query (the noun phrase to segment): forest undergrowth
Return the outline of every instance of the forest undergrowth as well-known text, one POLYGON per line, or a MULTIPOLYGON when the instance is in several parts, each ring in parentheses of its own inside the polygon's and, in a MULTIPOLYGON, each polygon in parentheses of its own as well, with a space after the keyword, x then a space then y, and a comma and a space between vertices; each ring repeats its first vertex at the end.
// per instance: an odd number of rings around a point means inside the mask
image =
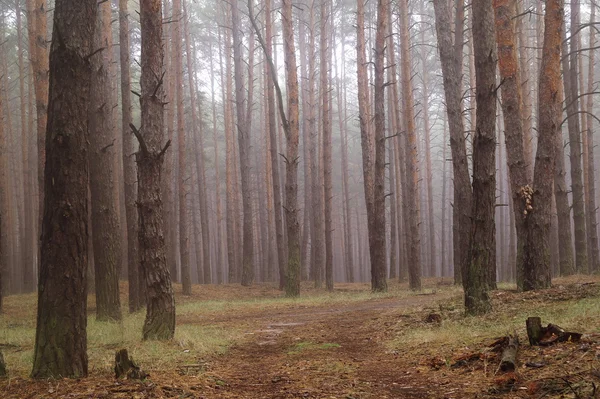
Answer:
POLYGON ((389 293, 372 295, 367 284, 339 284, 333 293, 314 289, 308 284, 303 289, 303 297, 296 299, 284 298, 276 288, 269 285, 258 285, 248 288, 237 286, 196 286, 191 296, 177 295, 177 326, 175 340, 165 343, 141 341, 143 312, 126 316, 122 323, 96 322, 94 296, 89 296, 88 353, 90 360, 90 377, 81 380, 34 381, 27 378, 31 368, 35 330, 35 295, 8 296, 4 314, 0 316, 0 344, 11 378, 0 382, 0 398, 11 398, 367 398, 560 397, 587 398, 600 397, 600 277, 572 277, 567 279, 556 279, 552 289, 518 294, 511 285, 492 292, 493 311, 484 317, 465 317, 462 302, 462 291, 447 280, 428 279, 422 292, 410 292, 405 284, 391 283, 389 293), (581 343, 567 342, 548 347, 529 347, 524 323, 529 316, 540 316, 543 324, 553 323, 585 335, 581 343), (518 369, 513 373, 499 373, 499 356, 489 348, 496 339, 517 332, 521 345, 518 369), (126 347, 134 359, 150 376, 144 381, 115 380, 112 371, 115 350, 126 347))

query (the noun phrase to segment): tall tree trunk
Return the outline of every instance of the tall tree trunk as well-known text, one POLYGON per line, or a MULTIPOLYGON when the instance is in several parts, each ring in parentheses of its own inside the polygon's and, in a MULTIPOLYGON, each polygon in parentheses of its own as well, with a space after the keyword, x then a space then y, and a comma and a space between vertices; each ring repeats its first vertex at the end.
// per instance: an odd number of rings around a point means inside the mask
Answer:
POLYGON ((538 96, 539 133, 534 176, 534 185, 531 201, 533 209, 527 216, 527 238, 523 252, 525 276, 523 290, 530 290, 549 287, 551 280, 550 257, 550 242, 551 206, 554 160, 563 154, 557 152, 557 143, 560 136, 563 97, 560 66, 561 47, 564 13, 564 0, 547 0, 546 5, 543 53, 540 75, 538 96))
POLYGON ((579 17, 580 11, 579 0, 571 0, 571 36, 569 40, 570 45, 567 49, 566 35, 563 31, 563 50, 562 59, 564 78, 565 107, 567 111, 567 121, 569 136, 570 162, 573 217, 575 237, 575 264, 577 272, 588 272, 586 221, 584 205, 584 196, 582 170, 581 131, 580 126, 578 74, 578 52, 580 47, 579 32, 579 17))
POLYGON ((328 38, 329 34, 329 30, 328 20, 332 17, 329 12, 328 0, 320 0, 320 71, 321 99, 323 139, 323 147, 321 168, 323 169, 323 182, 325 230, 325 265, 326 285, 327 291, 333 291, 333 245, 332 200, 333 196, 332 175, 332 129, 330 116, 331 112, 330 105, 330 89, 329 85, 330 65, 330 51, 328 38))
MULTIPOLYGON (((285 286, 286 266, 286 257, 282 205, 279 165, 278 145, 277 144, 277 128, 275 98, 272 75, 269 74, 267 89, 268 115, 269 123, 269 132, 270 154, 275 216, 275 229, 277 249, 277 256, 279 275, 279 289, 283 290, 285 286)), ((272 44, 273 38, 271 16, 271 0, 266 1, 265 14, 266 58, 272 57, 272 44)))
POLYGON ((589 191, 589 201, 586 207, 588 210, 588 218, 587 223, 590 240, 590 244, 592 248, 592 259, 589 264, 590 272, 595 272, 600 271, 600 254, 598 246, 598 225, 597 220, 595 178, 594 145, 594 117, 593 113, 594 105, 594 96, 590 95, 594 90, 594 80, 595 74, 594 67, 596 56, 595 46, 597 45, 596 38, 596 32, 593 27, 596 22, 596 5, 593 1, 591 7, 590 21, 589 48, 590 48, 589 57, 587 83, 587 103, 586 108, 587 112, 585 116, 587 120, 587 130, 584 134, 588 140, 588 165, 589 171, 586 183, 589 191))
POLYGON ((406 1, 399 2, 400 22, 401 66, 402 94, 404 109, 404 122, 403 126, 406 131, 406 182, 404 195, 409 211, 408 217, 405 221, 408 234, 407 246, 409 274, 409 285, 412 290, 421 290, 421 280, 422 268, 420 256, 420 241, 419 237, 420 211, 417 197, 419 190, 418 155, 417 137, 415 123, 412 77, 412 67, 410 51, 410 41, 409 26, 408 5, 406 1))
POLYGON ((524 274, 523 265, 523 247, 526 237, 526 227, 525 220, 529 212, 527 200, 531 181, 529 177, 527 155, 524 136, 524 121, 522 104, 521 81, 519 74, 518 56, 515 37, 516 4, 509 0, 495 0, 496 35, 500 75, 503 82, 501 89, 502 99, 502 106, 505 128, 505 136, 508 166, 510 175, 511 193, 517 238, 517 287, 522 287, 524 274))
MULTIPOLYGON (((211 281, 210 238, 210 228, 208 206, 208 200, 205 167, 203 124, 200 116, 201 112, 198 102, 199 95, 197 87, 197 69, 194 62, 196 51, 195 46, 192 46, 188 18, 186 0, 183 0, 184 24, 187 60, 188 78, 188 84, 190 88, 190 94, 191 110, 193 125, 192 127, 196 160, 196 168, 199 192, 200 218, 203 256, 201 269, 203 274, 200 280, 209 285, 211 281)), ((220 218, 220 205, 217 201, 217 214, 219 220, 220 218)), ((218 155, 215 151, 215 160, 218 160, 218 155)), ((218 168, 215 161, 215 167, 218 175, 218 168)), ((216 200, 220 201, 218 195, 216 200)), ((219 268, 217 264, 217 275, 219 268)), ((218 193, 218 186, 216 189, 218 193)))
MULTIPOLYGON (((285 209, 288 240, 288 260, 286 280, 286 295, 294 297, 300 294, 300 244, 297 202, 297 192, 298 188, 297 181, 299 133, 298 84, 293 27, 292 0, 282 0, 282 22, 284 46, 284 55, 286 67, 287 97, 287 119, 281 111, 282 119, 287 142, 286 155, 285 209)), ((280 110, 284 109, 280 98, 280 110)))
POLYGON ((144 285, 140 277, 137 232, 138 219, 136 205, 137 188, 136 183, 136 169, 135 160, 133 156, 135 149, 133 138, 129 126, 132 121, 130 62, 129 27, 129 16, 127 0, 119 0, 119 40, 121 76, 121 94, 122 116, 124 183, 127 236, 128 279, 129 285, 129 311, 134 312, 140 309, 145 303, 145 291, 141 289, 144 285))
POLYGON ((29 35, 29 54, 34 76, 34 84, 36 103, 37 137, 38 159, 37 170, 38 168, 38 188, 39 214, 38 219, 40 227, 43 214, 44 192, 44 172, 46 152, 45 140, 46 134, 49 79, 48 75, 49 67, 49 60, 47 44, 48 40, 47 35, 47 19, 46 0, 26 0, 27 20, 29 35))
POLYGON ((92 70, 88 57, 93 51, 94 32, 98 8, 96 0, 82 0, 76 1, 56 0, 54 12, 54 29, 50 58, 50 96, 46 154, 44 216, 42 227, 41 265, 39 277, 37 322, 32 378, 84 377, 88 374, 87 343, 87 300, 86 277, 88 258, 87 228, 88 222, 88 112, 92 70))
MULTIPOLYGON (((254 274, 253 257, 254 257, 252 216, 250 161, 250 132, 246 124, 247 120, 246 108, 246 98, 245 93, 247 88, 244 82, 242 46, 241 36, 242 34, 238 0, 234 0, 231 5, 234 64, 235 97, 239 151, 241 174, 243 213, 243 235, 242 278, 241 282, 243 286, 248 286, 252 284, 254 280, 254 274)), ((248 86, 254 85, 249 79, 248 86)), ((254 67, 250 64, 250 68, 254 67)))
POLYGON ((453 238, 456 244, 454 248, 454 270, 455 284, 460 284, 468 253, 469 239, 471 228, 471 215, 472 193, 467 157, 464 127, 462 99, 462 75, 464 8, 463 0, 457 0, 457 12, 454 44, 452 40, 451 27, 451 11, 447 1, 441 0, 434 0, 438 46, 441 62, 448 119, 453 170, 453 196, 454 200, 453 209, 453 224, 454 234, 453 238))
POLYGON ((91 217, 94 254, 96 300, 97 306, 97 320, 121 320, 118 273, 121 262, 121 243, 119 219, 115 186, 115 124, 110 83, 109 66, 112 61, 112 48, 111 11, 109 1, 99 5, 98 15, 95 32, 94 50, 105 49, 91 57, 92 75, 89 110, 90 152, 89 160, 91 203, 91 217))
POLYGON ((385 84, 384 80, 385 60, 385 40, 388 33, 388 11, 384 0, 377 0, 377 25, 375 45, 374 78, 374 90, 375 94, 374 107, 374 130, 375 158, 373 176, 373 205, 371 210, 372 214, 371 218, 373 223, 369 232, 371 267, 371 287, 374 292, 387 292, 387 268, 385 206, 385 147, 386 141, 385 112, 385 84))
POLYGON ((183 44, 181 28, 182 14, 181 0, 173 0, 173 27, 171 39, 171 44, 174 49, 174 66, 173 70, 175 75, 175 102, 177 110, 176 119, 176 126, 178 147, 177 151, 178 169, 178 178, 176 183, 179 207, 178 208, 179 221, 177 224, 179 231, 179 243, 182 287, 184 295, 191 295, 191 280, 189 258, 189 246, 188 211, 186 195, 187 166, 186 159, 186 128, 184 118, 183 55, 183 44))
MULTIPOLYGON (((216 214, 216 235, 217 239, 213 241, 216 249, 215 255, 216 283, 220 284, 224 283, 224 265, 222 260, 223 254, 222 235, 222 213, 221 188, 218 134, 217 123, 217 113, 215 97, 215 80, 214 61, 213 57, 210 57, 211 75, 211 94, 213 130, 214 157, 215 177, 215 192, 216 214)), ((221 58, 221 52, 220 39, 219 42, 219 55, 221 58)), ((219 40, 220 38, 220 31, 219 33, 219 40)))
POLYGON ((495 131, 496 117, 496 45, 495 41, 494 12, 492 0, 482 0, 472 4, 472 21, 473 37, 478 39, 474 41, 474 53, 475 59, 477 120, 473 146, 473 186, 472 221, 468 260, 463 281, 465 293, 465 309, 468 314, 479 314, 487 312, 492 308, 487 290, 495 287, 496 276, 495 239, 495 156, 496 138, 495 131))
POLYGON ((142 125, 139 131, 132 128, 140 145, 140 150, 137 154, 138 174, 138 187, 139 245, 142 268, 147 287, 147 311, 143 329, 143 339, 169 340, 174 336, 175 326, 175 304, 169 271, 167 267, 165 249, 163 210, 161 194, 161 174, 165 154, 170 144, 169 140, 163 147, 164 125, 163 106, 164 102, 163 83, 160 72, 164 70, 163 65, 164 53, 162 43, 162 6, 160 0, 148 0, 140 3, 140 15, 142 44, 141 63, 142 67, 140 104, 142 125))

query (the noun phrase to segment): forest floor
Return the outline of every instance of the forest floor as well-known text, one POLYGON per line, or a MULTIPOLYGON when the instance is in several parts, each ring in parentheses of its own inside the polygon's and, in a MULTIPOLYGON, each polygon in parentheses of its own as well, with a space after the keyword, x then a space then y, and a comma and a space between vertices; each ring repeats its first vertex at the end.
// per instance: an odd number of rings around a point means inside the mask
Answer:
POLYGON ((0 317, 0 349, 4 354, 11 377, 0 383, 0 398, 337 398, 341 399, 402 398, 600 398, 600 277, 579 277, 555 280, 553 289, 519 294, 507 286, 491 293, 494 311, 483 317, 467 317, 463 314, 462 291, 439 279, 427 281, 423 292, 410 292, 405 285, 392 283, 387 294, 371 294, 367 284, 338 284, 333 294, 303 286, 303 296, 298 299, 282 298, 280 292, 268 284, 245 288, 236 285, 195 287, 192 297, 177 296, 178 316, 176 338, 170 343, 141 342, 140 338, 143 314, 127 315, 122 323, 99 323, 94 320, 94 300, 90 299, 89 339, 90 377, 79 380, 33 381, 26 377, 30 370, 35 328, 35 299, 33 295, 7 297, 6 314, 0 317), (525 330, 525 319, 530 316, 541 316, 543 324, 553 323, 584 335, 580 343, 567 342, 548 347, 529 347, 525 330), (499 355, 489 347, 498 338, 514 332, 518 334, 521 342, 520 365, 515 373, 504 374, 499 371, 499 355), (125 346, 150 377, 143 381, 115 380, 111 370, 115 350, 125 346), (441 320, 426 321, 432 313, 439 315, 441 320))

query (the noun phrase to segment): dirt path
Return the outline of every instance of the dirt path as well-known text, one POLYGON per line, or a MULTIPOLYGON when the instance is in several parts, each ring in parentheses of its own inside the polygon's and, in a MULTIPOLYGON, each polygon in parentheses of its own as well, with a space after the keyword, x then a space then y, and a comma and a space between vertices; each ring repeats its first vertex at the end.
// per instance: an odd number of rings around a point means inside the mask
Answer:
POLYGON ((387 299, 335 306, 327 309, 321 308, 308 309, 299 313, 283 312, 263 316, 256 321, 259 328, 249 333, 246 341, 231 348, 225 356, 215 359, 210 363, 207 378, 212 379, 211 391, 203 393, 206 398, 405 398, 426 398, 445 397, 440 389, 422 378, 412 370, 414 359, 408 359, 381 344, 386 332, 376 321, 380 318, 390 319, 389 313, 408 312, 422 307, 433 306, 445 297, 424 295, 398 299, 387 299))

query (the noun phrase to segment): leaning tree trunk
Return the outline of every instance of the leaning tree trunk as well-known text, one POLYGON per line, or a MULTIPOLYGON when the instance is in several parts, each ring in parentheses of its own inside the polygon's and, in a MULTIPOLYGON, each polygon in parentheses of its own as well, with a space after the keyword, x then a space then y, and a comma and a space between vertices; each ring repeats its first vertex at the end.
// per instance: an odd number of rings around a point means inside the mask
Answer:
POLYGON ((465 309, 468 314, 481 314, 487 312, 492 308, 487 290, 495 285, 495 213, 495 192, 496 188, 495 173, 496 168, 495 163, 496 137, 495 132, 496 116, 496 45, 495 41, 494 12, 492 0, 480 0, 472 4, 472 21, 473 37, 478 38, 474 43, 476 82, 476 129, 474 133, 473 152, 473 186, 472 223, 468 259, 463 278, 463 284, 465 292, 465 309))
POLYGON ((42 225, 41 262, 39 277, 37 322, 32 378, 84 377, 88 374, 87 342, 87 295, 86 276, 88 260, 88 114, 92 69, 88 57, 93 51, 94 32, 98 8, 96 0, 57 0, 55 4, 53 36, 50 58, 50 88, 46 154, 44 216, 42 225))
POLYGON ((89 125, 90 135, 90 153, 89 160, 91 203, 91 214, 93 249, 95 273, 95 287, 97 311, 96 316, 98 320, 121 320, 118 271, 121 263, 121 230, 119 222, 115 176, 115 143, 116 139, 111 89, 110 85, 109 66, 112 61, 112 32, 110 28, 110 3, 106 2, 99 5, 94 45, 94 50, 105 49, 91 57, 92 71, 92 80, 90 94, 89 125))
POLYGON ((139 245, 142 268, 147 287, 147 311, 143 329, 143 338, 165 340, 173 338, 175 327, 175 306, 171 279, 166 261, 163 212, 163 205, 161 195, 161 176, 165 153, 170 143, 163 145, 164 133, 164 98, 162 77, 164 52, 162 44, 162 6, 160 0, 149 0, 140 2, 140 15, 142 44, 141 63, 142 67, 140 100, 142 115, 142 124, 139 132, 132 127, 140 145, 140 150, 137 154, 138 174, 138 185, 139 245))
POLYGON ((538 144, 534 174, 534 183, 531 198, 532 210, 528 214, 526 219, 527 229, 527 237, 523 251, 524 279, 523 290, 532 290, 549 287, 551 282, 550 251, 550 235, 552 188, 554 173, 554 159, 562 156, 562 152, 557 152, 557 143, 561 135, 562 102, 563 98, 560 65, 562 32, 563 28, 564 0, 547 0, 546 5, 544 40, 542 62, 540 71, 538 109, 539 120, 538 137, 538 144))
POLYGON ((129 294, 129 311, 134 312, 140 309, 145 303, 145 296, 144 283, 140 277, 137 231, 138 217, 135 203, 137 194, 136 181, 136 168, 135 161, 132 155, 135 151, 133 137, 130 131, 129 125, 132 121, 130 62, 129 27, 129 15, 127 5, 127 0, 119 0, 119 39, 121 78, 122 131, 123 135, 123 155, 125 204, 127 231, 127 250, 129 294))

